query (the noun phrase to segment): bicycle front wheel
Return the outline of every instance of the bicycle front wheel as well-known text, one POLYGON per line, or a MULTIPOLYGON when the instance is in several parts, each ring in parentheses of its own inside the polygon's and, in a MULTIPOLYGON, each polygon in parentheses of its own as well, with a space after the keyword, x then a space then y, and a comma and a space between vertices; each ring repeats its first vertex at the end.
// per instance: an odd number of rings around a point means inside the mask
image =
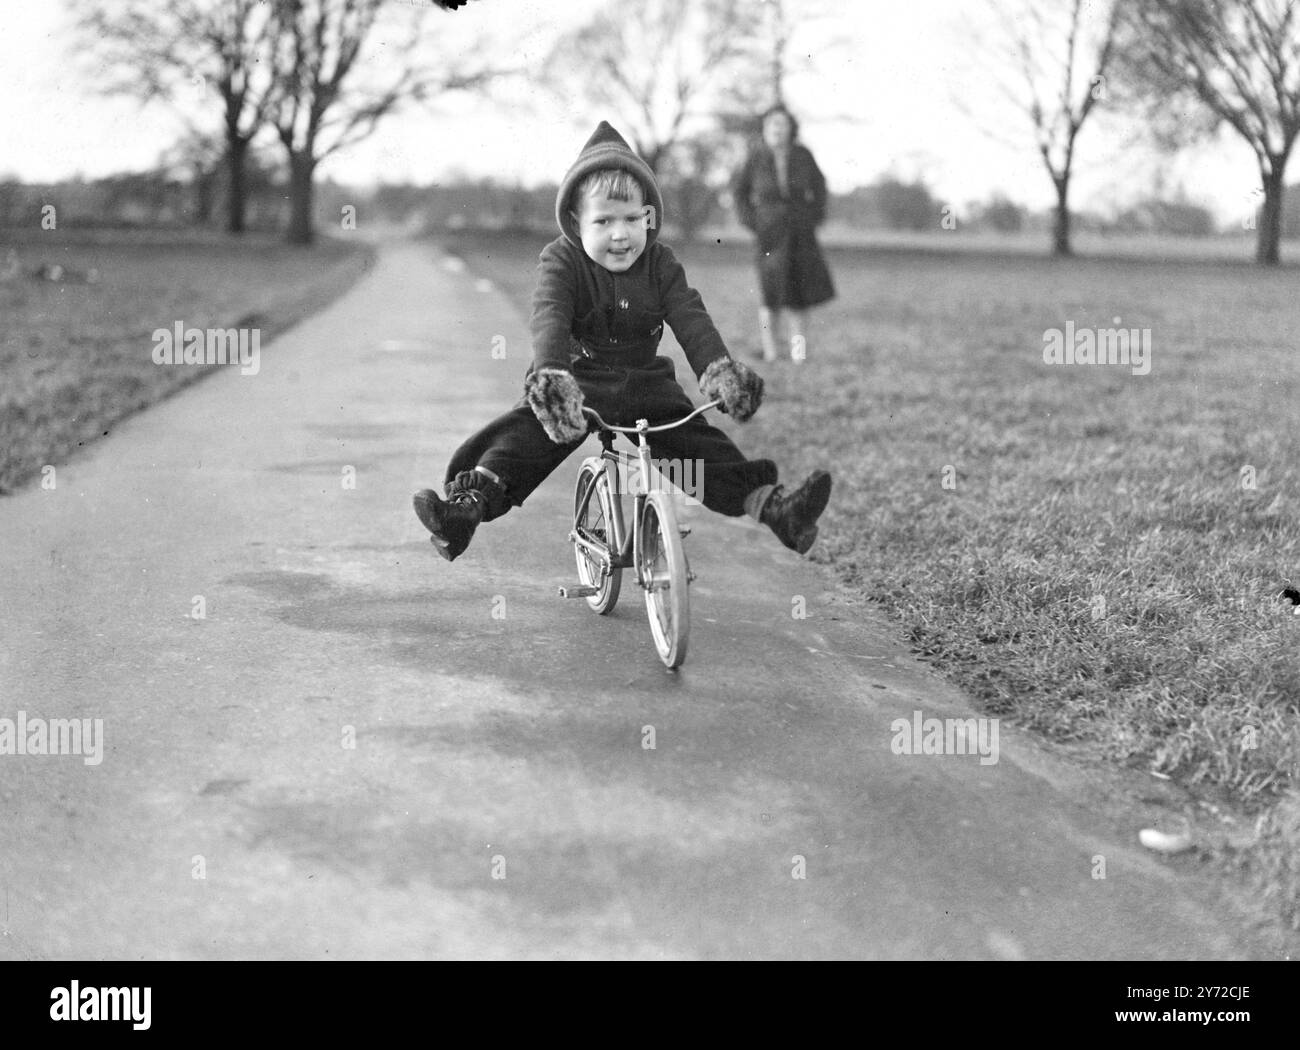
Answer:
POLYGON ((650 493, 647 498, 642 517, 640 579, 646 591, 646 603, 651 632, 661 660, 669 669, 679 667, 686 658, 689 628, 688 572, 685 553, 670 498, 663 493, 650 493))
MULTIPOLYGON (((614 507, 607 476, 603 469, 584 463, 580 470, 575 490, 575 532, 589 542, 594 542, 603 548, 607 556, 612 556, 615 537, 613 523, 614 507)), ((587 598, 588 605, 599 614, 606 614, 614 608, 620 593, 622 570, 617 568, 608 569, 575 543, 575 555, 580 582, 585 586, 598 588, 598 593, 587 598)))

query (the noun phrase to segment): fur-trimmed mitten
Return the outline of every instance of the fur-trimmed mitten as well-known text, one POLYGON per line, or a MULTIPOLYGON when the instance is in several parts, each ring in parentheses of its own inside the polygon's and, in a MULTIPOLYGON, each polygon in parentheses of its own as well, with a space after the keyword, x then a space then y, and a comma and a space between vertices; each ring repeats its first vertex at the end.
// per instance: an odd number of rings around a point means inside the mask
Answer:
POLYGON ((587 418, 583 413, 583 396, 581 388, 572 374, 566 370, 544 368, 530 373, 524 383, 527 401, 550 439, 557 444, 570 444, 584 437, 589 429, 587 418))
POLYGON ((729 357, 722 357, 710 363, 700 377, 699 386, 701 393, 710 400, 718 399, 722 402, 720 410, 742 423, 750 420, 762 403, 764 381, 756 372, 744 363, 729 357))

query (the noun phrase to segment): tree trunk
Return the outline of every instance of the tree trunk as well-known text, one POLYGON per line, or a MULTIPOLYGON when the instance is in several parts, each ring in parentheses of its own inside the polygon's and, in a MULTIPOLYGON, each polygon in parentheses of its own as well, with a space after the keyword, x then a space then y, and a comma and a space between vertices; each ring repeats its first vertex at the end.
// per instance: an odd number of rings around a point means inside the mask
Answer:
POLYGON ((1053 239, 1053 255, 1060 257, 1072 256, 1071 233, 1071 218, 1068 205, 1069 183, 1069 173, 1054 178, 1057 194, 1057 203, 1055 211, 1053 239))
POLYGON ((291 208, 287 239, 290 244, 307 245, 314 240, 314 170, 316 161, 308 150, 290 152, 290 188, 291 208))
POLYGON ((1283 203, 1285 158, 1271 158, 1271 172, 1261 173, 1264 197, 1257 234, 1256 261, 1259 265, 1276 266, 1280 261, 1280 243, 1282 228, 1282 207, 1283 203))
POLYGON ((242 234, 245 230, 246 198, 247 194, 246 175, 246 165, 248 141, 237 137, 228 139, 227 148, 228 180, 227 211, 227 232, 233 234, 242 234))
POLYGON ((206 227, 211 225, 213 216, 215 192, 214 180, 220 176, 201 164, 197 164, 194 169, 192 183, 195 195, 195 208, 194 221, 197 226, 206 227))

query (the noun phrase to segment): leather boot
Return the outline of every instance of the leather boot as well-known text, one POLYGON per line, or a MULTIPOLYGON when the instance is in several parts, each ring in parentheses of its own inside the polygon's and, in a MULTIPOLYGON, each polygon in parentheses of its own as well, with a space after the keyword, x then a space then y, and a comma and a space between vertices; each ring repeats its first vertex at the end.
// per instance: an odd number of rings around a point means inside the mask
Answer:
POLYGON ((816 470, 796 490, 787 494, 783 486, 778 485, 769 496, 760 513, 760 522, 769 526, 785 546, 804 555, 815 542, 818 532, 816 521, 828 504, 832 486, 832 476, 824 470, 816 470))
POLYGON ((453 492, 448 500, 443 500, 432 489, 423 489, 413 496, 414 509, 422 524, 432 533, 431 541, 439 554, 448 561, 452 561, 466 550, 477 526, 482 522, 486 507, 486 497, 479 490, 467 489, 453 492))

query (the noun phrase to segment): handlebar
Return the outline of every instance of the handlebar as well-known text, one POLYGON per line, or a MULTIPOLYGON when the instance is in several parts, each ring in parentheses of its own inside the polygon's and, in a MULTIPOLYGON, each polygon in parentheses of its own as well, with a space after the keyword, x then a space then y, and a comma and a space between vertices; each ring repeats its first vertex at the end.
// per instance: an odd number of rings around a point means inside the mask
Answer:
POLYGON ((606 423, 594 409, 584 406, 582 411, 594 421, 598 429, 624 433, 651 433, 675 428, 684 424, 696 416, 710 409, 721 406, 721 401, 716 399, 698 407, 685 417, 670 423, 650 427, 647 420, 639 420, 636 426, 631 427, 617 426, 606 423))

